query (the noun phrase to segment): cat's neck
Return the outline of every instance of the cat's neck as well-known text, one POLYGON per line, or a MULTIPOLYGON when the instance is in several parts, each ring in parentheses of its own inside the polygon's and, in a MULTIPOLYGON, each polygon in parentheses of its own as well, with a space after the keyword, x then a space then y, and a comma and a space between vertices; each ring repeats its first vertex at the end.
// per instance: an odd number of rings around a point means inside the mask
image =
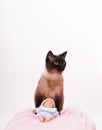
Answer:
POLYGON ((47 71, 46 66, 45 69, 43 73, 41 74, 48 79, 53 81, 58 80, 63 80, 63 78, 62 74, 57 73, 55 72, 51 73, 47 71))

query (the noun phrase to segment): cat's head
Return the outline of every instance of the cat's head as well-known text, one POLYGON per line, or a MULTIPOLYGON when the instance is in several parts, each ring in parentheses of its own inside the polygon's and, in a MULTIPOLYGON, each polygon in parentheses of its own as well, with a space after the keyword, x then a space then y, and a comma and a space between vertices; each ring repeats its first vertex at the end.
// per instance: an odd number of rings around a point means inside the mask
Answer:
POLYGON ((67 53, 67 51, 66 51, 63 53, 58 55, 54 55, 52 51, 49 51, 47 54, 45 63, 47 71, 51 73, 62 73, 64 71, 66 64, 65 58, 67 53))

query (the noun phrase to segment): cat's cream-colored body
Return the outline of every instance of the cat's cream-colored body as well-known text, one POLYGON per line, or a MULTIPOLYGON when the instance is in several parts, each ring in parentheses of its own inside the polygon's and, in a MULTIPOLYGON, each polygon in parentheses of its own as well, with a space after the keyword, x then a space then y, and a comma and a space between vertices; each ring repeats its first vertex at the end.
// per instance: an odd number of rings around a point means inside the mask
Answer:
POLYGON ((63 90, 63 78, 62 74, 54 73, 55 72, 51 73, 49 73, 45 68, 45 70, 41 76, 39 81, 38 84, 38 85, 35 92, 35 101, 40 98, 36 98, 38 97, 40 96, 40 94, 43 99, 46 98, 50 98, 54 99, 55 103, 57 104, 61 104, 57 106, 60 108, 58 108, 60 112, 61 109, 62 111, 63 105, 63 99, 64 101, 63 97, 64 99, 63 90), (59 103, 60 99, 62 101, 59 103))

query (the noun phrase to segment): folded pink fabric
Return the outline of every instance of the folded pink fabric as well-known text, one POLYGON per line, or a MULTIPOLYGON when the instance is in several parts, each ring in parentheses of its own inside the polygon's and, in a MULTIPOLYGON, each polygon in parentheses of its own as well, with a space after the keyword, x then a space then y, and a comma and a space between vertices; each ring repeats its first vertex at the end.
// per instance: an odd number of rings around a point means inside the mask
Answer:
POLYGON ((28 109, 23 111, 16 114, 11 121, 10 120, 4 130, 96 130, 94 122, 91 120, 90 120, 88 116, 79 110, 75 108, 71 108, 69 107, 65 109, 64 109, 61 114, 60 116, 49 122, 45 122, 45 123, 40 122, 32 112, 32 109, 28 109))

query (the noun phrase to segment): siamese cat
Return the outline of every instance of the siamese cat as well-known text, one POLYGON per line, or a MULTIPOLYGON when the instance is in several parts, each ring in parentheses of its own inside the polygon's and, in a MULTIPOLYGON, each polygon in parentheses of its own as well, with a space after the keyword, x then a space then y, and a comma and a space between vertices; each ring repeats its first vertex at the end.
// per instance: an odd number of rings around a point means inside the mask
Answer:
POLYGON ((34 98, 35 103, 35 107, 39 107, 40 106, 42 101, 47 98, 51 98, 55 101, 55 105, 58 111, 60 112, 63 108, 64 101, 63 84, 64 80, 62 74, 62 73, 65 69, 66 65, 65 56, 66 58, 67 51, 66 51, 63 53, 58 55, 54 55, 52 51, 49 51, 46 56, 45 63, 45 69, 41 76, 39 80, 38 85, 35 91, 34 98))

